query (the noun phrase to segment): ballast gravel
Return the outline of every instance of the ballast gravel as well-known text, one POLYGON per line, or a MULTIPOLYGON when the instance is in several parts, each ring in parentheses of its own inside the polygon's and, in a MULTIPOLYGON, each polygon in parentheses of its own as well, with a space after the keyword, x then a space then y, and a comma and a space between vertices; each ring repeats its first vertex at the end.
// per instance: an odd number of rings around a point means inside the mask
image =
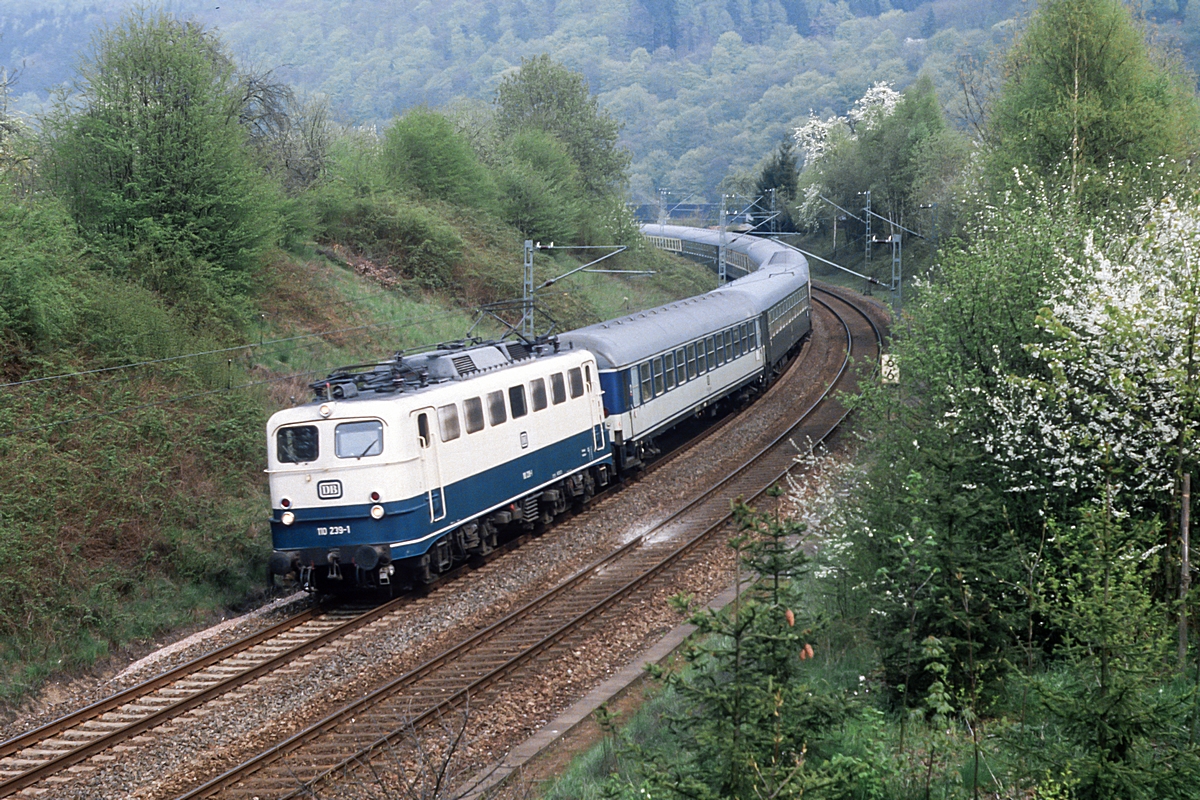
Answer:
MULTIPOLYGON (((738 466, 773 427, 811 405, 821 388, 804 376, 827 374, 829 365, 838 360, 838 331, 829 332, 827 323, 819 323, 792 371, 730 425, 616 494, 600 499, 584 514, 565 520, 517 549, 341 640, 118 747, 117 752, 82 763, 56 779, 51 796, 35 790, 26 795, 59 798, 168 798, 215 776, 326 715, 389 678, 399 675, 543 592, 668 515, 670 511, 738 466)), ((690 592, 702 603, 727 587, 735 574, 729 549, 719 546, 651 598, 612 617, 591 640, 547 664, 544 674, 533 685, 513 687, 505 702, 472 711, 461 754, 474 768, 489 763, 620 667, 654 638, 680 622, 666 598, 679 592, 690 592)), ((267 625, 309 600, 296 596, 274 610, 230 625, 132 665, 107 681, 92 680, 58 690, 57 701, 32 704, 0 733, 5 739, 267 625)))

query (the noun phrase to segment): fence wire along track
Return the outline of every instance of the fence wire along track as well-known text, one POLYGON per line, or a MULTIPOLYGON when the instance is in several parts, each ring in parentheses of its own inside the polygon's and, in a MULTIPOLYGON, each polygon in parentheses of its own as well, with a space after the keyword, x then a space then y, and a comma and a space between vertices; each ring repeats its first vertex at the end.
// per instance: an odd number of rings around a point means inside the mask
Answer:
POLYGON ((799 449, 815 448, 835 431, 848 414, 835 395, 854 391, 859 381, 875 370, 881 346, 881 334, 869 317, 839 295, 820 290, 826 298, 815 300, 842 323, 846 337, 846 356, 837 375, 818 400, 755 455, 641 535, 500 620, 407 673, 379 687, 206 784, 179 796, 179 800, 215 797, 252 799, 312 797, 323 782, 335 780, 381 751, 391 750, 412 733, 463 704, 486 705, 518 680, 536 681, 540 662, 590 635, 603 616, 650 586, 663 572, 678 566, 702 545, 713 541, 731 517, 730 504, 736 498, 755 499, 791 470, 799 449))

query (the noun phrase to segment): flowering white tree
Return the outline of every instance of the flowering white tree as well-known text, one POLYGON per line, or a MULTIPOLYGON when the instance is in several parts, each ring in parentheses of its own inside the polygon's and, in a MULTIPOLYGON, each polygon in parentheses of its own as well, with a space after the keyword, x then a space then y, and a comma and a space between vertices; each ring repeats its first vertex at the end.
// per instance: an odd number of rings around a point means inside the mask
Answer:
POLYGON ((903 95, 893 89, 891 83, 881 81, 875 83, 854 105, 847 114, 852 130, 856 133, 873 129, 894 112, 903 95))
POLYGON ((1135 508, 1170 495, 1182 466, 1193 459, 1198 420, 1196 390, 1200 328, 1200 209, 1168 200, 1150 211, 1144 230, 1124 247, 1102 246, 1097 233, 1088 235, 1081 260, 1064 259, 1066 282, 1037 320, 1047 337, 1044 343, 1028 346, 1029 355, 1045 366, 1047 378, 1012 376, 989 400, 995 424, 979 443, 1003 466, 1011 491, 1054 487, 1099 498, 1106 483, 1125 496, 1127 507, 1135 508))
POLYGON ((831 147, 833 133, 840 128, 844 128, 852 140, 861 132, 872 130, 895 111, 902 95, 893 89, 890 83, 881 81, 876 83, 856 102, 845 116, 834 115, 822 121, 812 110, 807 122, 794 131, 793 136, 803 154, 805 167, 817 163, 831 147))

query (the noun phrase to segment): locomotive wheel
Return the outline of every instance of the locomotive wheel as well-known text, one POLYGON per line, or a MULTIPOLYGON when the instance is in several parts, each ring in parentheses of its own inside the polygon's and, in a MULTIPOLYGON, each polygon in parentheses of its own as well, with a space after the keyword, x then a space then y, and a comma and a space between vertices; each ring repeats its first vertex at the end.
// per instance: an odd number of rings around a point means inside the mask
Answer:
POLYGON ((436 576, 432 568, 432 563, 429 553, 427 553, 413 560, 413 579, 415 584, 427 586, 434 582, 436 576))

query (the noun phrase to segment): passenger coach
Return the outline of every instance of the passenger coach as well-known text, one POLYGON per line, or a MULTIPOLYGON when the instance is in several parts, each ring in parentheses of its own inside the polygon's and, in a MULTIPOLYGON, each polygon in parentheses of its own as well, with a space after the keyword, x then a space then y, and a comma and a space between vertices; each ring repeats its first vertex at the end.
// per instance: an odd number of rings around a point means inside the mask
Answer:
POLYGON ((637 465, 655 451, 654 438, 689 416, 700 414, 733 395, 757 392, 773 380, 789 352, 811 329, 811 301, 807 261, 797 253, 775 245, 765 264, 745 277, 704 295, 559 335, 560 347, 591 351, 597 359, 607 421, 619 471, 637 465))

